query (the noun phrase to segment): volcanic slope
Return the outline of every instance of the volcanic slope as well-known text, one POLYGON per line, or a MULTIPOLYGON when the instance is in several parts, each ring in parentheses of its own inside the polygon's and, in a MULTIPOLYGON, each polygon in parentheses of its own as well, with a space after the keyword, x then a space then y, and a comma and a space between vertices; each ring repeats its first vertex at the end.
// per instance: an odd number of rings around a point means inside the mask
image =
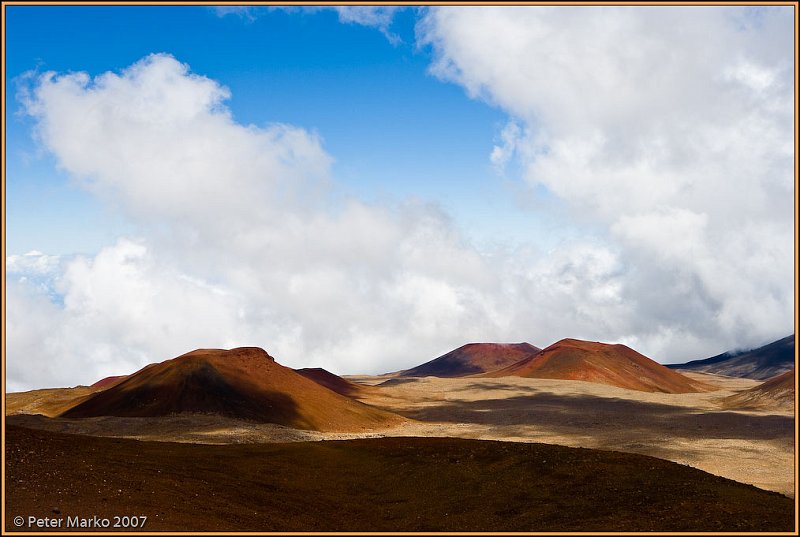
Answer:
POLYGON ((482 375, 488 377, 519 376, 523 377, 587 381, 647 392, 684 393, 704 391, 711 387, 673 371, 624 345, 618 344, 608 344, 571 339, 564 339, 546 348, 537 354, 503 369, 482 375))
POLYGON ((528 343, 509 344, 491 343, 471 343, 462 346, 430 361, 408 370, 401 371, 398 376, 407 377, 422 377, 426 376, 445 377, 459 377, 495 371, 535 355, 540 349, 528 343))
POLYGON ((776 376, 754 387, 728 397, 724 399, 725 406, 731 408, 792 408, 795 400, 795 370, 793 369, 785 373, 776 376))
POLYGON ((74 418, 104 416, 143 417, 165 416, 182 413, 212 414, 260 422, 273 423, 299 429, 322 431, 355 431, 395 426, 404 421, 402 417, 358 402, 332 391, 278 363, 261 348, 244 347, 230 350, 212 349, 199 349, 170 360, 147 366, 124 380, 91 397, 63 413, 63 417, 74 418))
POLYGON ((795 367, 795 336, 794 334, 753 350, 737 352, 730 351, 710 358, 692 361, 682 364, 670 364, 668 368, 699 372, 710 373, 727 376, 749 378, 759 380, 766 380, 790 370, 795 367))
POLYGON ((110 387, 119 382, 128 376, 123 375, 121 376, 112 376, 106 377, 94 383, 89 387, 93 388, 102 388, 104 389, 110 387))
POLYGON ((38 517, 112 518, 121 513, 148 515, 146 531, 219 532, 223 531, 274 532, 465 532, 574 531, 791 532, 794 521, 794 504, 791 499, 674 463, 640 455, 531 443, 497 442, 451 438, 379 438, 343 441, 214 446, 68 435, 8 426, 6 432, 5 507, 7 514, 5 532, 17 532, 10 519, 18 513, 38 517))
POLYGON ((299 374, 337 393, 347 396, 354 396, 368 387, 358 385, 330 372, 323 368, 303 368, 294 370, 299 374))

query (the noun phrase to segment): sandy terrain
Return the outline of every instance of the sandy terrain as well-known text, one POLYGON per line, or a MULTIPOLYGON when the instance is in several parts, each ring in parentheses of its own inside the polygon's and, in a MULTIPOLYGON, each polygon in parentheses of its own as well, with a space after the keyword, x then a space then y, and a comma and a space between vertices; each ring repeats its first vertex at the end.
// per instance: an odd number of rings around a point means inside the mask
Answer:
MULTIPOLYGON (((183 415, 155 418, 131 418, 47 419, 37 416, 11 416, 9 423, 55 431, 141 439, 216 444, 327 440, 392 436, 440 436, 545 443, 628 452, 649 455, 695 467, 711 473, 794 497, 794 412, 785 408, 734 411, 725 407, 725 398, 758 385, 759 381, 690 372, 690 378, 720 387, 718 391, 683 394, 642 392, 589 382, 509 377, 495 379, 477 378, 395 378, 387 385, 358 393, 359 400, 416 420, 396 427, 363 433, 324 433, 206 415, 183 415)), ((390 377, 346 377, 365 385, 378 385, 390 377)))
POLYGON ((542 442, 569 446, 604 449, 650 455, 695 467, 716 474, 794 497, 794 412, 785 408, 734 411, 724 408, 723 398, 758 385, 757 381, 691 373, 690 378, 719 386, 718 391, 683 394, 667 394, 627 390, 590 382, 505 377, 497 379, 443 378, 405 379, 364 395, 363 401, 424 422, 404 427, 404 435, 416 428, 426 429, 436 427, 441 435, 526 442, 542 442))
POLYGON ((12 393, 6 394, 6 415, 21 414, 38 414, 49 417, 54 417, 81 402, 102 389, 88 386, 79 386, 71 388, 51 388, 12 393))

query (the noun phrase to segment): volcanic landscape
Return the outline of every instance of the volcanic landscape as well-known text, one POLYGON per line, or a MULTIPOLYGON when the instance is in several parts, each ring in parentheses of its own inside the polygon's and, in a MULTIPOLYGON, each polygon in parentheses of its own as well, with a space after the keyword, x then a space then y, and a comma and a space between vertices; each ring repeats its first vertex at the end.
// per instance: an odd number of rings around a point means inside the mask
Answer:
POLYGON ((624 345, 565 339, 541 349, 531 344, 471 343, 407 370, 375 376, 359 375, 342 377, 320 368, 288 369, 262 348, 198 349, 127 375, 87 380, 91 385, 6 394, 6 531, 38 529, 11 525, 12 517, 148 516, 144 530, 203 531, 795 531, 795 344, 792 336, 761 348, 666 367, 624 345))

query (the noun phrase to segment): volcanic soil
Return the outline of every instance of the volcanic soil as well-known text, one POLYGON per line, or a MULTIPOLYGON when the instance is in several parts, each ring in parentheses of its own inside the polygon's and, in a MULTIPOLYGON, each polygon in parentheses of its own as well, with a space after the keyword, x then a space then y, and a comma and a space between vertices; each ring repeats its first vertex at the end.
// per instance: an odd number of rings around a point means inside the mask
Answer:
MULTIPOLYGON (((794 463, 795 419, 793 406, 766 402, 757 408, 733 407, 727 398, 759 385, 759 381, 688 372, 690 380, 716 388, 712 391, 678 394, 623 389, 595 382, 517 377, 487 378, 438 378, 394 379, 404 381, 364 395, 362 401, 418 420, 383 434, 433 435, 526 442, 538 442, 645 454, 692 466, 711 473, 791 496, 795 494, 794 463)), ((361 383, 382 383, 386 379, 362 377, 357 378, 361 383)))
POLYGON ((358 402, 334 392, 278 363, 263 349, 252 347, 229 349, 199 349, 170 360, 148 366, 101 391, 95 393, 59 415, 66 418, 83 418, 107 416, 130 417, 149 417, 168 416, 182 413, 209 414, 317 431, 358 431, 399 425, 404 418, 358 402))
POLYGON ((369 388, 349 381, 322 368, 302 368, 294 370, 299 374, 341 395, 352 396, 369 388))
POLYGON ((609 344, 571 339, 564 339, 525 359, 502 369, 484 374, 485 377, 497 377, 516 376, 534 378, 589 381, 628 389, 652 392, 677 393, 688 393, 711 389, 708 385, 695 381, 668 368, 621 344, 609 344))
POLYGON ((406 377, 422 377, 426 376, 449 377, 459 377, 495 371, 519 362, 537 354, 541 349, 528 343, 511 344, 491 343, 470 343, 458 348, 430 361, 413 368, 396 373, 395 376, 406 377))
POLYGON ((731 408, 784 408, 792 411, 795 398, 795 370, 793 369, 782 374, 776 376, 754 387, 731 396, 725 400, 725 404, 731 408))
POLYGON ((144 530, 201 531, 725 531, 793 531, 794 505, 791 499, 659 459, 631 454, 546 445, 442 438, 389 438, 343 441, 211 446, 77 436, 11 426, 6 430, 6 531, 19 531, 11 522, 17 515, 55 518, 127 515, 148 516, 144 530))

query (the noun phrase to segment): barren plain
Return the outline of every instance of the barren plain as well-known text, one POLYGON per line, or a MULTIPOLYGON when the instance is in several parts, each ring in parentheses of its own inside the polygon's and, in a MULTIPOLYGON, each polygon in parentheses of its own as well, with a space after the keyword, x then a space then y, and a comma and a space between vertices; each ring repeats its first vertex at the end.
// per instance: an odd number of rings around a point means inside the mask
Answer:
MULTIPOLYGON (((217 444, 336 440, 396 436, 419 437, 446 437, 544 443, 649 455, 700 469, 710 473, 794 497, 794 408, 784 402, 766 403, 760 408, 731 409, 726 398, 758 385, 759 381, 699 373, 686 373, 692 379, 715 386, 718 390, 684 394, 646 392, 581 381, 509 377, 495 378, 403 378, 379 376, 351 376, 346 379, 365 387, 350 395, 361 402, 410 418, 399 425, 356 432, 331 432, 311 431, 208 414, 180 414, 162 417, 120 417, 106 416, 80 419, 50 418, 30 414, 42 411, 43 403, 28 394, 8 394, 8 407, 18 414, 7 419, 12 424, 52 431, 145 440, 217 444)), ((69 397, 58 392, 59 409, 69 397)), ((85 390, 78 388, 75 396, 85 397, 85 390)), ((52 389, 46 396, 54 397, 52 389)))

